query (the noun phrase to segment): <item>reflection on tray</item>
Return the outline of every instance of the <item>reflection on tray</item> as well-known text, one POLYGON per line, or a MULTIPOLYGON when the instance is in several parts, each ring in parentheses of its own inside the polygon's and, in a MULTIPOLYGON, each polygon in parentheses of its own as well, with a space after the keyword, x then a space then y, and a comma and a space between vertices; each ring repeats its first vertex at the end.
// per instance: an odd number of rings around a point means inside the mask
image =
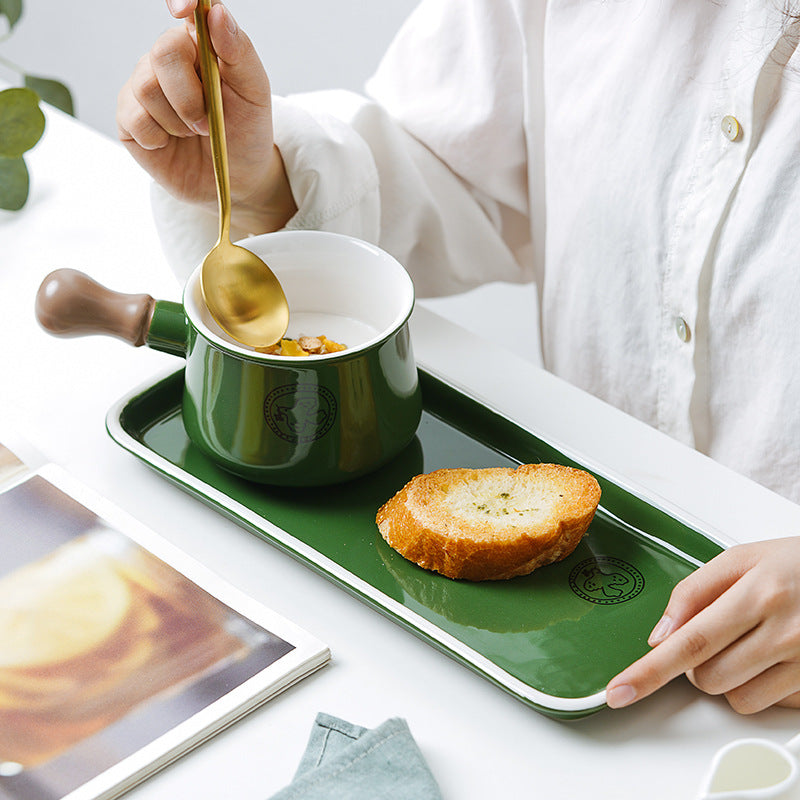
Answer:
POLYGON ((513 602, 523 593, 534 599, 541 584, 541 570, 528 575, 505 581, 482 582, 475 592, 476 586, 428 572, 409 562, 396 552, 382 538, 377 541, 377 548, 388 572, 394 577, 405 594, 404 602, 411 607, 428 609, 450 622, 494 633, 526 632, 539 631, 564 620, 579 621, 593 606, 574 594, 563 594, 555 612, 549 603, 535 602, 513 602), (487 602, 463 603, 465 591, 477 597, 478 593, 492 596, 487 602), (508 597, 509 602, 504 602, 504 596, 508 597))

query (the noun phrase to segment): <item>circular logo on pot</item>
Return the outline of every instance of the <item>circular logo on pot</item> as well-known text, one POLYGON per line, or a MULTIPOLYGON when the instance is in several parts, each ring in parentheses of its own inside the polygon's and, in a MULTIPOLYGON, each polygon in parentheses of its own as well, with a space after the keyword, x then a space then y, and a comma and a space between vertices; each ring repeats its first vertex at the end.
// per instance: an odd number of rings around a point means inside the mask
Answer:
POLYGON ((632 564, 617 558, 608 556, 599 556, 583 560, 572 569, 569 578, 569 585, 573 592, 584 599, 595 604, 610 605, 622 603, 632 599, 640 593, 644 586, 644 577, 632 564))
POLYGON ((299 386, 294 384, 276 388, 268 394, 264 403, 264 415, 269 428, 280 438, 293 443, 308 443, 319 439, 329 431, 335 420, 337 412, 336 398, 330 390, 320 386, 299 386))

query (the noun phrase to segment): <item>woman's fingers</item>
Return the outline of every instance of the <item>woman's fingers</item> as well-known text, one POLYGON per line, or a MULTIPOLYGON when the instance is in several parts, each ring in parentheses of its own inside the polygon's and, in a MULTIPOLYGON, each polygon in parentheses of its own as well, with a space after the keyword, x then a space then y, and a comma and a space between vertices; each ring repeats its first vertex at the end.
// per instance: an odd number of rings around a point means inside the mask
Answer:
POLYGON ((165 130, 176 135, 203 132, 207 131, 205 106, 202 83, 196 70, 197 54, 195 45, 185 28, 179 27, 167 31, 157 40, 149 54, 149 72, 143 67, 143 74, 139 76, 137 97, 157 121, 161 122, 165 130))
POLYGON ((716 557, 676 585, 663 615, 648 638, 648 643, 654 647, 702 610, 710 605, 741 578, 751 565, 751 560, 745 552, 728 550, 716 557))
MULTIPOLYGON (((773 637, 771 625, 760 623, 745 635, 720 652, 696 667, 687 671, 687 677, 698 688, 710 695, 740 696, 742 705, 748 704, 752 689, 758 686, 758 697, 765 696, 767 684, 772 684, 770 691, 770 706, 793 692, 800 690, 800 670, 796 662, 796 646, 790 649, 781 647, 773 637), (740 695, 735 694, 741 689, 740 695)), ((757 698, 753 696, 753 703, 758 703, 757 698)))
POLYGON ((215 52, 219 61, 220 76, 224 85, 242 100, 257 107, 268 108, 270 104, 270 87, 266 72, 260 58, 246 33, 240 29, 230 11, 222 4, 216 4, 210 10, 208 16, 209 35, 215 52))
MULTIPOLYGON (((239 26, 229 9, 219 0, 214 0, 207 16, 207 23, 211 44, 219 62, 220 76, 225 85, 243 100, 256 105, 267 106, 270 99, 268 79, 261 60, 247 35, 239 26)), ((193 14, 186 18, 186 29, 196 49, 196 32, 193 14)))
POLYGON ((778 702, 775 705, 779 707, 796 709, 800 709, 800 690, 789 695, 778 702))
MULTIPOLYGON (((714 602, 696 613, 686 622, 671 633, 648 653, 609 682, 607 689, 607 704, 613 708, 622 707, 649 695, 679 675, 703 665, 750 631, 759 622, 754 607, 745 594, 732 589, 727 591, 714 602)), ((678 612, 685 606, 677 605, 678 612)))
POLYGON ((664 615, 649 639, 655 648, 610 681, 607 688, 607 700, 610 707, 622 707, 648 695, 683 672, 702 691, 715 695, 724 694, 733 708, 742 713, 751 713, 776 704, 800 708, 800 538, 794 537, 731 548, 676 586, 664 615))
MULTIPOLYGON (((199 68, 196 31, 193 23, 196 0, 170 0, 174 15, 186 21, 163 34, 135 70, 119 96, 117 110, 119 137, 136 160, 162 185, 174 195, 189 202, 209 204, 216 196, 212 159, 207 137, 208 131, 205 98, 199 68)), ((283 226, 296 210, 281 158, 273 140, 270 85, 267 74, 251 42, 222 3, 214 0, 207 16, 209 33, 219 64, 235 224, 255 233, 283 226)))
MULTIPOLYGON (((208 132, 203 86, 198 72, 196 42, 189 27, 180 25, 167 31, 159 37, 148 54, 141 59, 121 94, 118 106, 118 123, 124 140, 132 140, 145 149, 154 149, 165 146, 170 136, 185 137, 208 132)), ((238 27, 232 16, 222 4, 216 4, 209 13, 209 32, 219 59, 226 116, 230 118, 230 137, 271 137, 270 122, 270 88, 266 72, 248 37, 238 27)))
POLYGON ((784 662, 773 665, 753 678, 724 693, 726 698, 733 709, 742 714, 750 714, 758 712, 775 705, 794 708, 800 707, 800 665, 793 662, 784 662))
POLYGON ((156 150, 165 147, 169 140, 169 136, 138 101, 135 96, 130 78, 119 92, 117 105, 116 120, 119 140, 131 147, 138 147, 144 150, 156 150))
POLYGON ((178 19, 184 19, 192 15, 197 4, 197 0, 166 0, 168 9, 173 16, 178 19))
POLYGON ((150 52, 140 59, 128 81, 121 91, 118 99, 117 120, 121 141, 134 143, 146 150, 166 147, 171 137, 189 137, 203 131, 205 114, 201 83, 194 69, 195 52, 193 44, 184 29, 177 28, 168 31, 160 37, 150 52))

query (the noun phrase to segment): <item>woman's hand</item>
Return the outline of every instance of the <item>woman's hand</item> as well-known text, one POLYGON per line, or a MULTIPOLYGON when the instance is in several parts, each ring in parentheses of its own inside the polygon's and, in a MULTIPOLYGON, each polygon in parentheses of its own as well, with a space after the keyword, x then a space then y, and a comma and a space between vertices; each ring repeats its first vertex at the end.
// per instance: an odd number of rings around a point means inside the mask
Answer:
POLYGON ((612 709, 626 706, 647 696, 683 672, 696 687, 711 695, 724 694, 732 707, 741 714, 754 713, 773 705, 800 708, 800 541, 799 537, 736 546, 726 551, 683 580, 675 587, 663 617, 655 627, 648 641, 655 648, 610 681, 607 688, 607 702, 612 709))
MULTIPOLYGON (((138 64, 119 95, 117 111, 118 136, 134 157, 158 182, 179 199, 216 209, 216 191, 193 18, 196 0, 168 0, 173 16, 187 22, 164 33, 138 64)), ((209 35, 218 57, 227 137, 234 224, 254 234, 281 228, 296 210, 279 151, 273 141, 270 83, 252 44, 225 7, 216 2, 208 13, 209 35)))

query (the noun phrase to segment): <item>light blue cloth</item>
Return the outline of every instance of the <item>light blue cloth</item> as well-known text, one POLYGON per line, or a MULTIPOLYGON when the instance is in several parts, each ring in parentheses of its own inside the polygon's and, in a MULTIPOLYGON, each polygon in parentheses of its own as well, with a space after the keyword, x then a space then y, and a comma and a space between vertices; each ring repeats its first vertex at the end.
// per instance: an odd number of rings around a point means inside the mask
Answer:
POLYGON ((358 726, 321 712, 316 719, 305 751, 291 784, 272 796, 271 800, 442 800, 442 795, 405 721, 401 719, 390 719, 372 730, 358 726))

